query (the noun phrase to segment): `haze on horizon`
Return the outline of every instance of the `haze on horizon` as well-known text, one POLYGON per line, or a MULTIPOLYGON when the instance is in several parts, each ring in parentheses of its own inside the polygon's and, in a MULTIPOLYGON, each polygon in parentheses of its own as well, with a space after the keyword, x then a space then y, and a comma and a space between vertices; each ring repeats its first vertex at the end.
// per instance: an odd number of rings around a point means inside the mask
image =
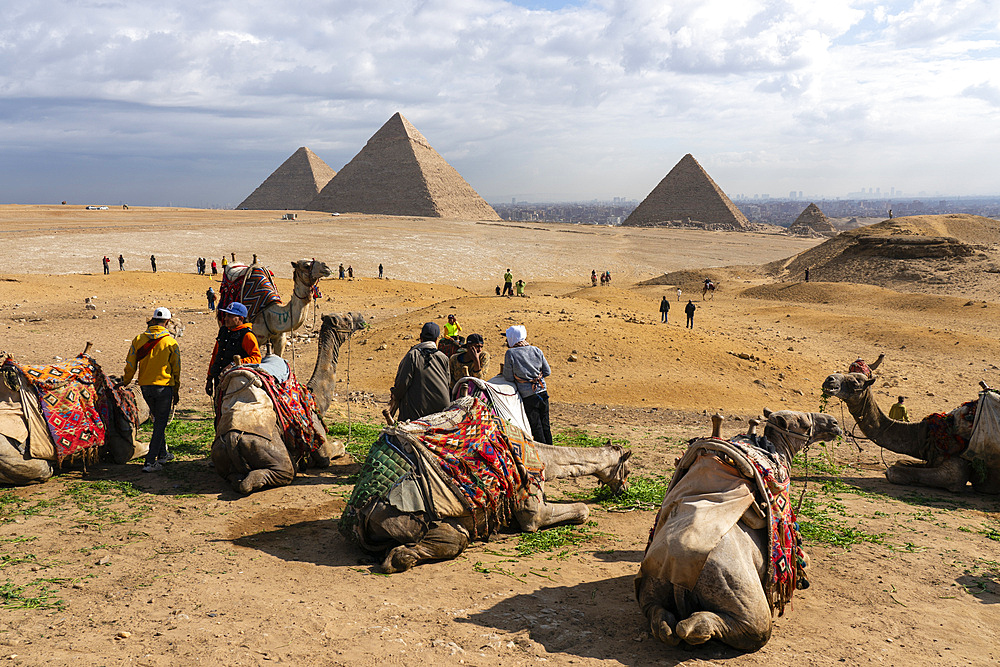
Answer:
POLYGON ((1000 158, 1000 3, 971 0, 765 0, 522 0, 428 0, 351 2, 336 0, 313 7, 262 0, 252 6, 228 0, 85 4, 57 0, 56 4, 7 3, 0 8, 0 203, 119 203, 205 207, 237 205, 299 146, 308 146, 338 171, 394 112, 401 111, 487 201, 562 201, 644 197, 686 152, 692 154, 731 197, 803 191, 805 198, 840 197, 863 188, 958 195, 996 195, 1000 158))

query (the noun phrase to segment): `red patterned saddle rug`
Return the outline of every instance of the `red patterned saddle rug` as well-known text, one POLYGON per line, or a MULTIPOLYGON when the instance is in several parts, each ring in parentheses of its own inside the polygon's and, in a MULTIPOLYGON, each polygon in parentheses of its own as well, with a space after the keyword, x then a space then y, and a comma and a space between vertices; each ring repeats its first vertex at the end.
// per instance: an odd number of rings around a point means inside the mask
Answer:
MULTIPOLYGON (((105 426, 102 416, 110 413, 106 391, 111 385, 96 362, 88 356, 81 355, 75 359, 63 364, 42 366, 20 365, 8 357, 0 368, 13 371, 35 391, 55 446, 57 460, 60 466, 65 459, 79 454, 85 459, 96 460, 97 448, 103 444, 105 439, 105 426)), ((133 420, 135 413, 135 402, 132 396, 131 407, 133 420)), ((122 409, 128 410, 127 403, 122 409)))
POLYGON ((273 283, 273 275, 267 268, 255 265, 249 266, 236 264, 228 266, 224 272, 218 307, 223 308, 234 302, 241 302, 248 309, 248 319, 252 319, 269 305, 283 302, 273 283))

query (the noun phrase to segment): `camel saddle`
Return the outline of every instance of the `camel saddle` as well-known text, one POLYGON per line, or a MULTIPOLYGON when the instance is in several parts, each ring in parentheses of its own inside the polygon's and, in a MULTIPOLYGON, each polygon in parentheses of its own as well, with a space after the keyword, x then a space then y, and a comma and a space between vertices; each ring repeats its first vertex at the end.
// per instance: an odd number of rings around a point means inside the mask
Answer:
POLYGON ((269 269, 255 264, 251 266, 239 264, 230 264, 224 271, 218 308, 222 309, 234 302, 242 303, 248 310, 248 321, 252 319, 271 304, 283 302, 273 283, 273 275, 269 269))
POLYGON ((973 427, 972 435, 965 451, 961 453, 962 458, 975 462, 982 462, 987 468, 994 469, 1000 468, 1000 393, 994 390, 988 390, 981 393, 973 427))

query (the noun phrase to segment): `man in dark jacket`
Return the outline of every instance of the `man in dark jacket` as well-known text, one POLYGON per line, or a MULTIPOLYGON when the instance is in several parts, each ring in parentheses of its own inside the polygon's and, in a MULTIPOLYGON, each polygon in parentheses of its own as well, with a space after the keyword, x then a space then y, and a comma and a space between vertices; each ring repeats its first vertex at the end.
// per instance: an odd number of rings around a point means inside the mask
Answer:
POLYGON ((685 308, 685 312, 687 317, 686 328, 693 328, 694 313, 697 307, 693 303, 690 299, 685 308))
POLYGON ((398 408, 400 421, 414 420, 444 410, 450 403, 450 373, 448 357, 437 348, 437 340, 440 334, 440 326, 433 322, 428 322, 423 325, 420 336, 421 342, 411 348, 400 362, 391 395, 389 413, 392 414, 398 408))
POLYGON ((662 323, 668 323, 668 313, 670 306, 666 296, 663 296, 661 301, 659 310, 661 314, 661 319, 662 323))

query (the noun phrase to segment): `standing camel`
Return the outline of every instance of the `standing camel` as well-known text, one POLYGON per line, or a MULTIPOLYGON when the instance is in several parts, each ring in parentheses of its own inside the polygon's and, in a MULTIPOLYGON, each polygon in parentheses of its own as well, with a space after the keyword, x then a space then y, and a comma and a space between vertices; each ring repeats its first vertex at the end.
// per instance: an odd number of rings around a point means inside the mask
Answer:
POLYGON ((270 345, 274 354, 281 356, 286 344, 286 333, 300 328, 305 321, 312 298, 313 290, 320 280, 331 275, 331 271, 323 261, 303 259, 292 263, 294 284, 293 293, 287 304, 278 303, 268 306, 256 314, 250 321, 253 333, 261 346, 270 345))

